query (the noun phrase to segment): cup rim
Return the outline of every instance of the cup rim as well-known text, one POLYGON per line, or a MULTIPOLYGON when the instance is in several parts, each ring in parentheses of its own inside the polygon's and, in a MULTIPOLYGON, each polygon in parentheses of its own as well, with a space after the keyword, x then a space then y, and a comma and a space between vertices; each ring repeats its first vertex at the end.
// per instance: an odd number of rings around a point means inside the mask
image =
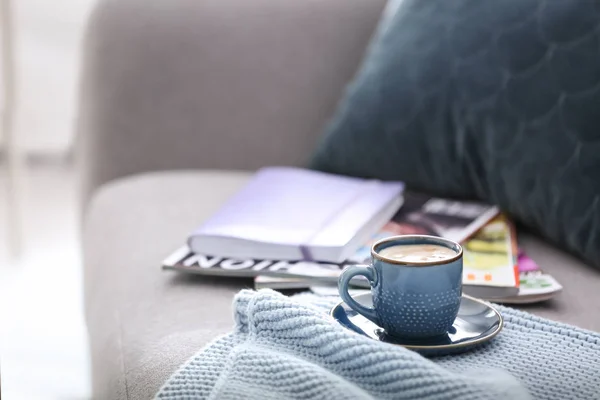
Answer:
POLYGON ((414 235, 397 235, 381 239, 375 242, 371 247, 371 255, 373 259, 377 259, 384 262, 397 265, 401 265, 409 267, 414 267, 433 266, 444 265, 455 261, 459 259, 463 256, 463 249, 460 244, 452 240, 437 236, 413 234, 414 235), (382 256, 376 252, 375 248, 383 243, 403 239, 408 239, 411 238, 422 238, 440 242, 444 242, 456 247, 458 251, 454 257, 446 259, 433 261, 424 261, 420 262, 416 261, 402 261, 393 259, 388 257, 382 256))

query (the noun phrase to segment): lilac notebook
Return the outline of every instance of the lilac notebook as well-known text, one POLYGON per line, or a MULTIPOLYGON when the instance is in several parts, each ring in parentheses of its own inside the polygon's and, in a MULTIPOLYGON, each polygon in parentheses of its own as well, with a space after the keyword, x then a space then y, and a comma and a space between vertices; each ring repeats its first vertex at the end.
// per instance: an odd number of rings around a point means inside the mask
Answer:
POLYGON ((404 185, 399 182, 385 182, 340 176, 291 167, 268 167, 258 171, 251 180, 216 213, 190 236, 188 244, 195 253, 239 258, 293 260, 306 259, 333 262, 341 262, 348 257, 375 232, 382 227, 401 206, 404 185))

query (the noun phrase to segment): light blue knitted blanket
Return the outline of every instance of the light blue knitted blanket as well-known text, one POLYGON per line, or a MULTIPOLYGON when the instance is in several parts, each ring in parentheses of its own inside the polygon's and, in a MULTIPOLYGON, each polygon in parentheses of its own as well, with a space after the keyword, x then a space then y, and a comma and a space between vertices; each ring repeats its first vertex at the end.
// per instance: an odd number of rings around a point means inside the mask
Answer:
POLYGON ((439 400, 462 399, 600 399, 600 334, 549 321, 510 308, 498 307, 505 320, 504 330, 486 346, 464 354, 428 359, 401 347, 377 342, 350 332, 333 322, 327 312, 336 300, 309 295, 302 295, 290 298, 269 290, 256 292, 244 290, 236 296, 233 304, 236 326, 234 332, 216 340, 198 353, 170 378, 157 395, 161 399, 374 399, 422 399, 439 400))

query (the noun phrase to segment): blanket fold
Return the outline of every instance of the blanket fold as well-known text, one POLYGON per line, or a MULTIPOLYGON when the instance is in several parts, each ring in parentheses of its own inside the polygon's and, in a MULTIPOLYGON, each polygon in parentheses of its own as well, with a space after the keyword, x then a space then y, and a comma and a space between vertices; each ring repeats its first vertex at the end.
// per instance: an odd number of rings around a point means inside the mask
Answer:
POLYGON ((334 322, 327 312, 336 300, 307 295, 290 298, 270 290, 256 292, 244 290, 235 297, 233 305, 235 324, 234 332, 216 340, 196 355, 169 379, 157 395, 160 399, 200 398, 217 399, 447 399, 527 399, 532 398, 581 399, 600 398, 600 335, 544 320, 516 310, 499 307, 505 318, 505 329, 486 346, 464 354, 428 359, 399 346, 377 342, 348 331, 334 322))

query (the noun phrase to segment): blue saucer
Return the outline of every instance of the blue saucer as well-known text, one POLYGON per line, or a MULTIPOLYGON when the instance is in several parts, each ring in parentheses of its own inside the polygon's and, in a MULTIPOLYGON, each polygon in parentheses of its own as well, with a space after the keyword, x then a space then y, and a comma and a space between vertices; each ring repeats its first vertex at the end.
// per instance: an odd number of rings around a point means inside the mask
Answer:
MULTIPOLYGON (((386 335, 383 329, 374 323, 348 307, 345 303, 341 302, 332 308, 330 314, 336 321, 349 330, 375 340, 402 346, 426 356, 439 356, 458 353, 467 351, 487 342, 496 336, 501 330, 503 326, 503 318, 495 308, 484 302, 466 295, 463 295, 459 312, 451 330, 448 334, 436 338, 418 339, 400 339, 386 335)), ((360 303, 366 306, 372 306, 372 298, 370 293, 352 296, 360 303)))

